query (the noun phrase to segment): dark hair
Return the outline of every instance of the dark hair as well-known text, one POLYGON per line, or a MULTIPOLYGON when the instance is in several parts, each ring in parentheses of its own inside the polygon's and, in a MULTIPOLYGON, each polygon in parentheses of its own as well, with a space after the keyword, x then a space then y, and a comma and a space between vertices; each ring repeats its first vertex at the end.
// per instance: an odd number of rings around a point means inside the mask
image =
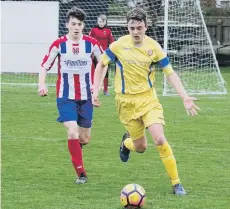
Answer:
POLYGON ((75 6, 73 7, 67 12, 66 17, 66 22, 69 22, 70 18, 70 17, 74 17, 81 21, 85 21, 86 17, 86 13, 81 9, 75 6))
POLYGON ((146 11, 140 8, 135 8, 133 9, 127 13, 126 20, 127 18, 127 23, 131 20, 144 21, 145 25, 147 25, 147 13, 145 12, 146 11))

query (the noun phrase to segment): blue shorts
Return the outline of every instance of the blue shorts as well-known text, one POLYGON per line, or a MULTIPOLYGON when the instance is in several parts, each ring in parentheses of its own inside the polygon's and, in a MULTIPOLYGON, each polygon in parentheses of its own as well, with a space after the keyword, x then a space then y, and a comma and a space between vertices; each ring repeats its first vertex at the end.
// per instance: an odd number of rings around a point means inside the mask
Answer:
POLYGON ((76 121, 79 126, 85 128, 91 128, 92 124, 93 110, 93 105, 91 100, 86 100, 78 101, 69 99, 57 98, 57 107, 59 112, 59 116, 57 120, 58 122, 75 121, 76 121))

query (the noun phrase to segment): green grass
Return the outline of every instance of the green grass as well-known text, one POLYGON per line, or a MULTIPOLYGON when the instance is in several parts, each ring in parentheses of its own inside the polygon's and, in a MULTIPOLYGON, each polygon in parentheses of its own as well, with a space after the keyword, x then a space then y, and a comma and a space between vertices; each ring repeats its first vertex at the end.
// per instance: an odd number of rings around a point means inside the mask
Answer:
MULTIPOLYGON (((84 185, 74 185, 75 175, 69 157, 67 146, 66 132, 61 124, 55 122, 57 115, 54 88, 50 88, 50 93, 48 97, 42 98, 37 96, 36 88, 25 87, 21 88, 2 86, 2 91, 2 209, 9 209, 122 209, 119 200, 119 194, 122 187, 129 183, 135 182, 143 186, 147 193, 147 199, 145 209, 226 209, 230 208, 230 160, 229 156, 230 150, 230 98, 229 94, 215 97, 199 96, 200 100, 198 104, 202 110, 199 116, 190 119, 184 111, 182 103, 178 97, 159 97, 164 109, 164 113, 166 120, 165 134, 173 148, 177 161, 181 180, 189 194, 185 197, 175 197, 172 193, 170 182, 165 172, 158 153, 152 144, 151 139, 148 134, 149 147, 144 154, 133 153, 129 162, 125 164, 120 162, 118 152, 120 142, 124 129, 117 116, 115 109, 114 94, 110 97, 101 96, 102 107, 95 110, 92 132, 92 140, 84 149, 84 159, 90 181, 84 185)), ((228 91, 230 94, 230 69, 224 68, 221 72, 227 84, 228 91)), ((156 87, 161 88, 160 78, 156 87)))
MULTIPOLYGON (((12 85, 17 84, 25 84, 29 85, 33 84, 37 84, 38 80, 38 74, 36 73, 2 73, 1 77, 1 81, 2 83, 11 84, 12 82, 12 85)), ((56 78, 57 78, 57 74, 49 73, 48 75, 47 84, 55 84, 56 78)))

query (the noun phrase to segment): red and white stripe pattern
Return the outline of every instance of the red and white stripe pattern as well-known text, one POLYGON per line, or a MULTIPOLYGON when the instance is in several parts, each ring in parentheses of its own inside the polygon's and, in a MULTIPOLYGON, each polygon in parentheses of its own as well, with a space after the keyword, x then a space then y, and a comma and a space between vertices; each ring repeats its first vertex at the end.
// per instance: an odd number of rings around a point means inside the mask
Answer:
POLYGON ((50 70, 56 58, 58 59, 58 77, 56 85, 57 97, 60 98, 65 98, 77 100, 86 100, 91 99, 91 93, 90 89, 92 84, 91 78, 92 56, 93 54, 98 61, 103 51, 98 42, 94 38, 84 35, 82 35, 81 39, 76 43, 69 39, 67 35, 60 38, 53 42, 49 49, 49 53, 45 56, 43 60, 42 65, 46 70, 50 70))

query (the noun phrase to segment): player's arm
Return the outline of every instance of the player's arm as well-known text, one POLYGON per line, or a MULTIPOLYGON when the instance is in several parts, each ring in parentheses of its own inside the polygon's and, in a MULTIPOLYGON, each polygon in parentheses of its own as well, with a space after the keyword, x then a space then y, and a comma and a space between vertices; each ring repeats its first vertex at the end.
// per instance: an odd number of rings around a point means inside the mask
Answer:
POLYGON ((116 57, 113 51, 115 51, 118 45, 117 42, 113 42, 115 43, 111 44, 109 48, 107 48, 101 56, 99 61, 96 67, 94 75, 94 79, 93 96, 93 104, 96 106, 100 106, 99 98, 98 98, 101 81, 104 79, 105 75, 105 70, 108 66, 110 63, 115 61, 116 57))
MULTIPOLYGON (((93 51, 95 58, 96 56, 97 63, 99 62, 100 58, 103 53, 103 50, 98 41, 97 44, 94 45, 94 53, 93 51)), ((104 66, 102 74, 102 80, 100 82, 100 87, 103 81, 105 76, 108 69, 108 66, 104 66)), ((96 72, 96 69, 95 70, 96 72)))
POLYGON ((195 105, 194 101, 197 101, 197 99, 188 95, 179 77, 173 69, 171 65, 167 56, 160 46, 161 45, 157 44, 156 55, 157 53, 157 60, 160 66, 163 70, 163 71, 166 76, 168 81, 177 92, 180 97, 182 98, 187 114, 193 116, 197 115, 197 110, 201 110, 200 109, 199 107, 195 105))
POLYGON ((47 96, 48 94, 48 90, 45 83, 46 83, 47 70, 43 67, 40 71, 39 74, 39 85, 38 92, 39 96, 47 96))
POLYGON ((98 97, 101 83, 103 80, 105 76, 106 71, 103 69, 106 69, 108 66, 104 64, 102 60, 99 60, 99 62, 97 64, 94 75, 94 79, 93 92, 93 102, 94 106, 98 107, 100 106, 100 102, 98 97))
POLYGON ((194 101, 196 101, 199 99, 192 97, 188 96, 188 95, 185 90, 183 85, 179 77, 174 70, 170 75, 167 76, 167 79, 168 81, 173 87, 177 92, 180 97, 182 98, 184 105, 184 106, 186 110, 188 115, 194 116, 197 115, 197 110, 201 110, 200 109, 197 105, 195 105, 194 101))
POLYGON ((47 71, 51 69, 59 52, 58 51, 58 44, 55 42, 50 46, 49 51, 47 55, 46 54, 41 65, 42 68, 41 69, 39 73, 39 83, 38 94, 41 96, 47 96, 48 94, 48 90, 46 86, 46 83, 47 71))

